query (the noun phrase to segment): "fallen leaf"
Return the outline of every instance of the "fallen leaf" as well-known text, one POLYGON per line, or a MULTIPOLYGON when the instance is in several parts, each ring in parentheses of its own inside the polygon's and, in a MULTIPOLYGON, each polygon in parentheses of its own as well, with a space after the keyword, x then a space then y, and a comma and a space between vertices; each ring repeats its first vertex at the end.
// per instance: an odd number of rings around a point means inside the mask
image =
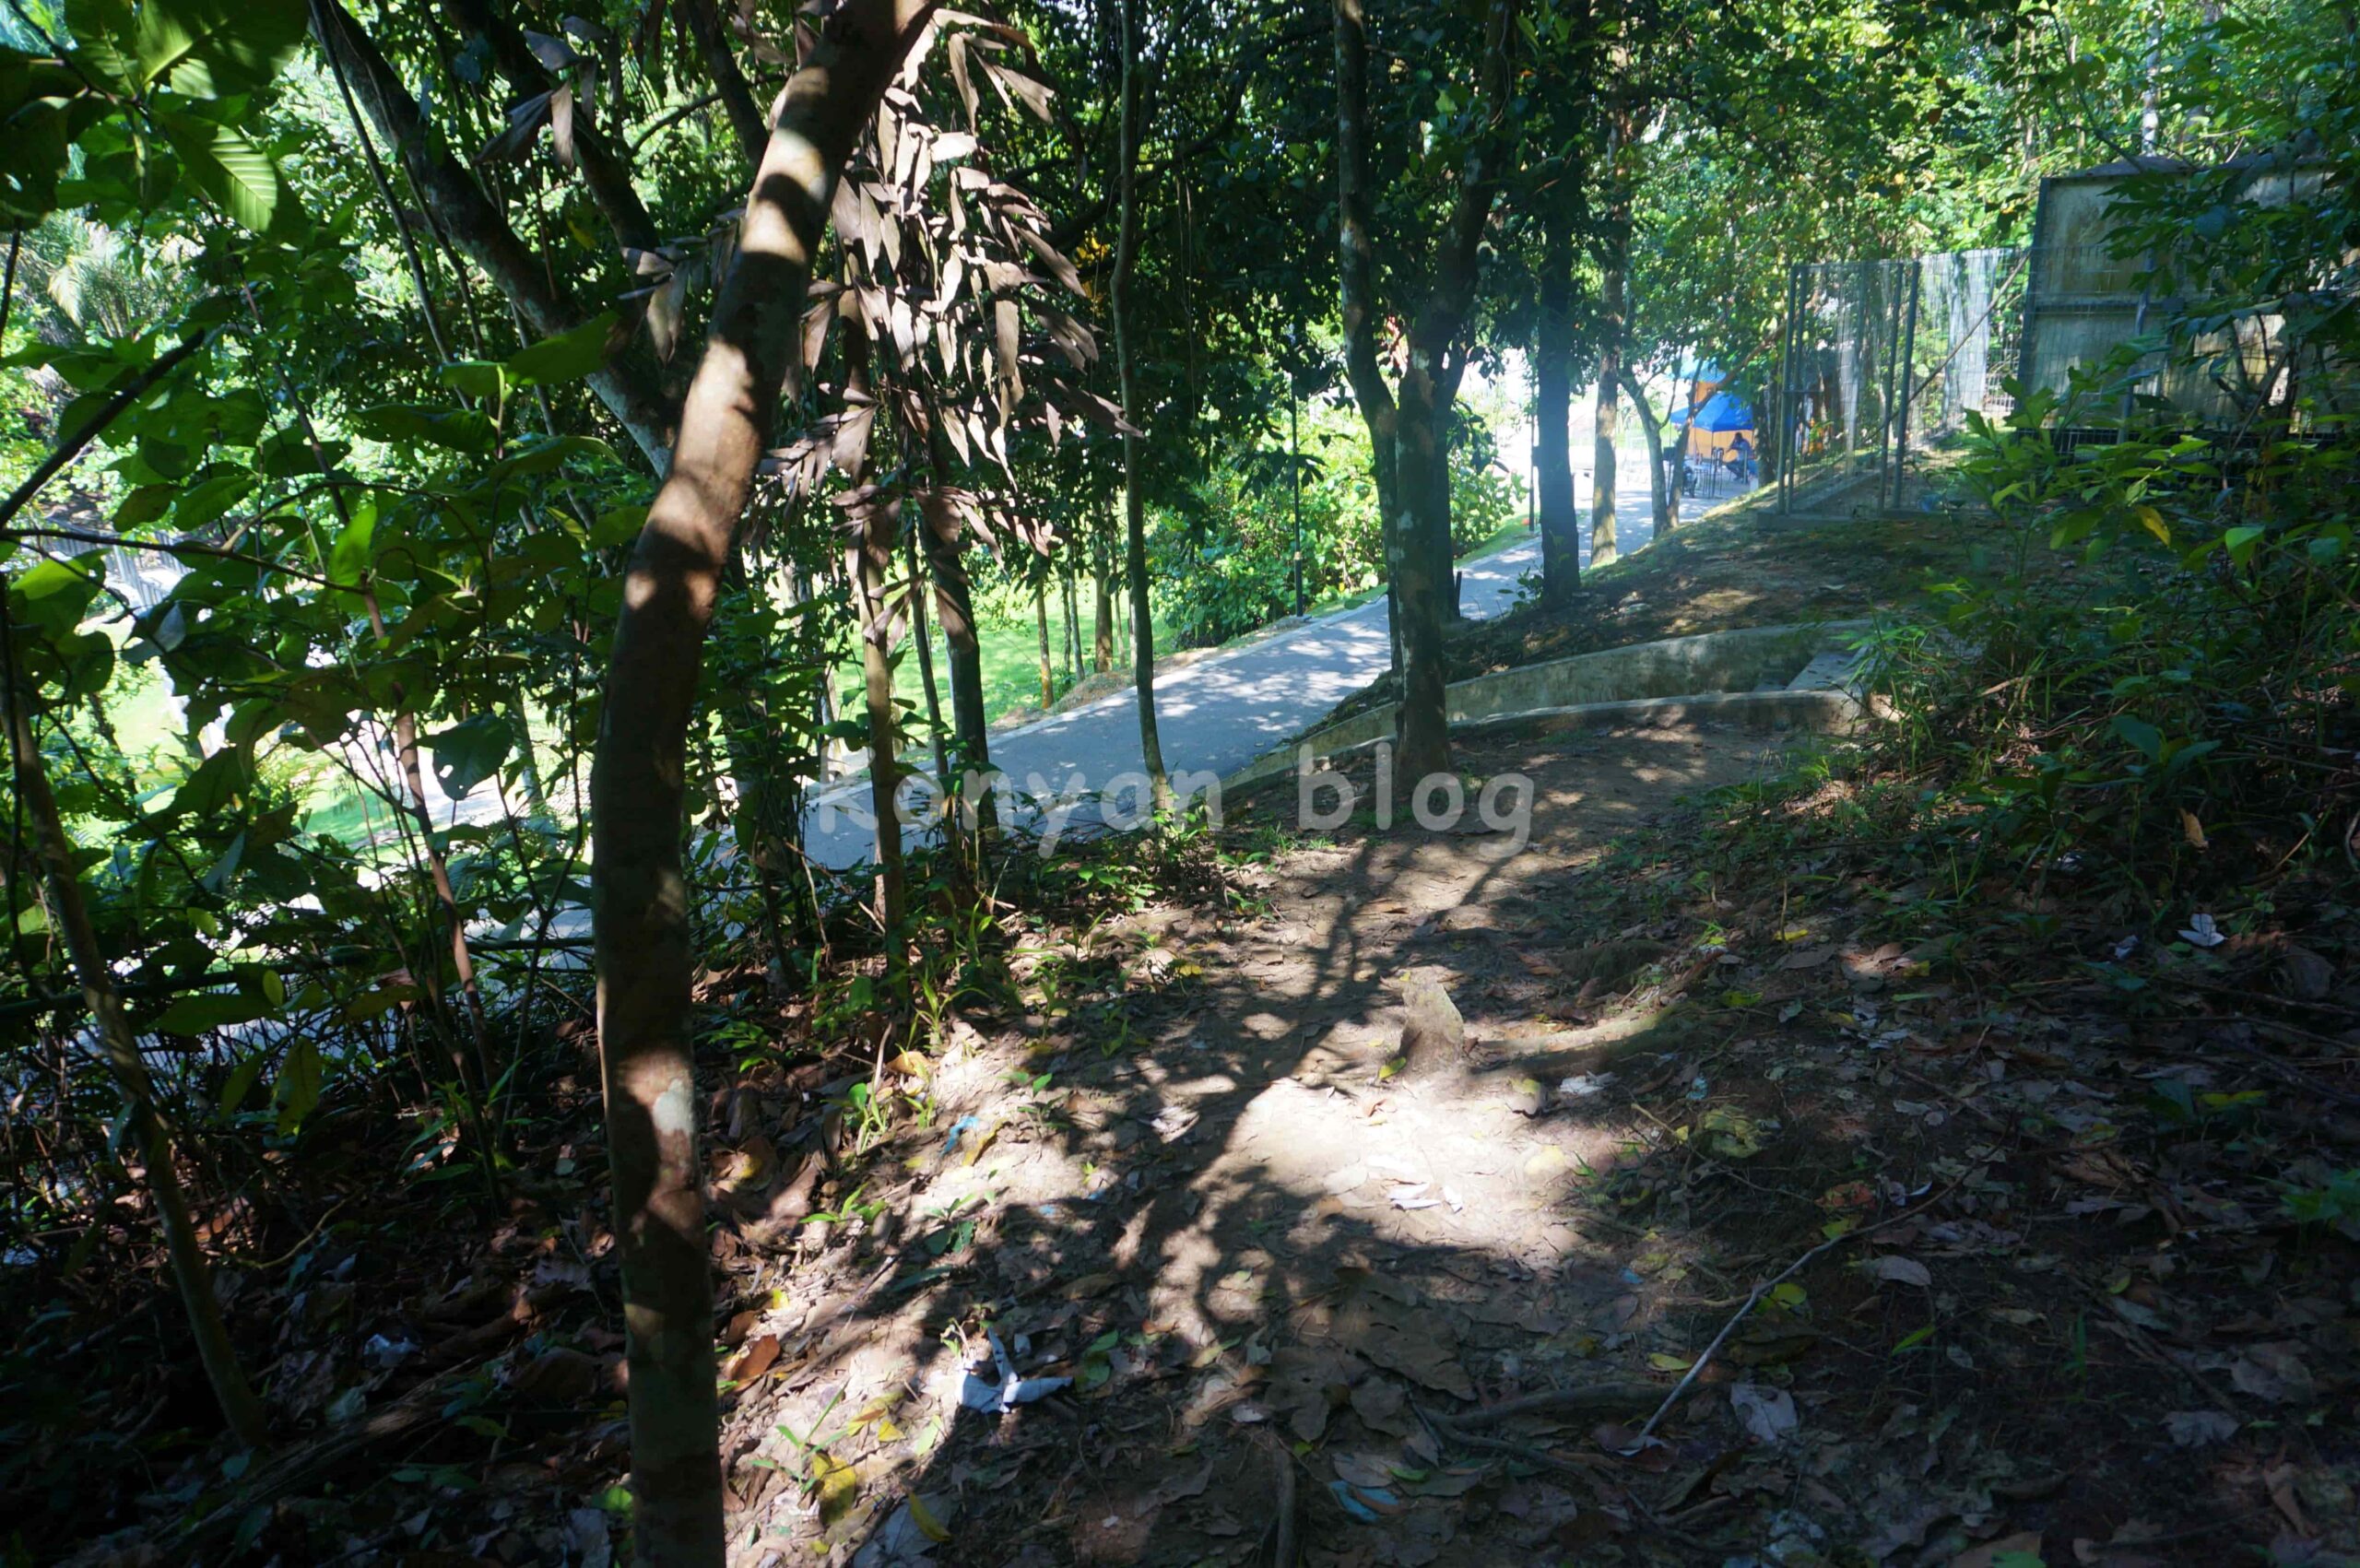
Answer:
POLYGON ((1791 1393, 1782 1389, 1767 1388, 1750 1383, 1733 1385, 1729 1392, 1730 1405, 1748 1432, 1764 1444, 1774 1444, 1797 1428, 1800 1420, 1791 1393))
POLYGON ((832 1525, 848 1511, 856 1498, 858 1488, 858 1470, 856 1465, 835 1459, 823 1452, 814 1450, 808 1455, 811 1472, 818 1481, 819 1515, 823 1525, 832 1525))
POLYGON ((2239 1391, 2272 1403, 2286 1404, 2308 1400, 2317 1393, 2316 1381, 2295 1347, 2282 1342, 2251 1345, 2230 1367, 2231 1382, 2239 1391))
POLYGON ((1864 1271, 1879 1280, 1912 1285, 1921 1289, 1931 1289, 1930 1274, 1925 1265, 1914 1259, 1896 1256, 1883 1256, 1870 1260, 1863 1265, 1864 1271))
POLYGON ((2227 1441, 2235 1435, 2239 1425, 2236 1418, 2224 1412, 2210 1409, 2169 1412, 2164 1417, 2165 1429, 2177 1447, 2196 1448, 2227 1441))
POLYGON ((727 1382, 742 1385, 759 1378, 777 1362, 781 1351, 780 1339, 775 1334, 765 1334, 749 1341, 726 1364, 723 1375, 727 1382))

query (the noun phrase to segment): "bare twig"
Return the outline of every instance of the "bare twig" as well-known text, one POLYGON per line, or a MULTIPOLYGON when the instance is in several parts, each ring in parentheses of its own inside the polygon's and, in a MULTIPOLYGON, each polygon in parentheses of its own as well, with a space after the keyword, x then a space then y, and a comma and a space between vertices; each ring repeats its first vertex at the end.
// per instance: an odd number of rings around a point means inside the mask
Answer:
POLYGON ((1283 1444, 1274 1442, 1270 1445, 1278 1470, 1277 1493, 1274 1503, 1275 1523, 1275 1541, 1272 1557, 1272 1568, 1294 1568, 1296 1553, 1297 1482, 1294 1471, 1295 1459, 1283 1444))
POLYGON ((1958 1184, 1954 1181, 1913 1208, 1868 1226, 1833 1237, 1804 1253, 1776 1276, 1756 1284, 1741 1304, 1692 1364, 1640 1430, 1633 1447, 1644 1444, 1705 1368, 1727 1339, 1768 1292, 1796 1274, 1819 1256, 1845 1244, 1884 1230, 1922 1214, 1946 1198, 1958 1184))
POLYGON ((218 327, 208 326, 187 336, 128 379, 71 440, 61 442, 0 504, 0 527, 5 527, 57 472, 77 459, 124 411, 172 372, 179 365, 210 342, 218 327))

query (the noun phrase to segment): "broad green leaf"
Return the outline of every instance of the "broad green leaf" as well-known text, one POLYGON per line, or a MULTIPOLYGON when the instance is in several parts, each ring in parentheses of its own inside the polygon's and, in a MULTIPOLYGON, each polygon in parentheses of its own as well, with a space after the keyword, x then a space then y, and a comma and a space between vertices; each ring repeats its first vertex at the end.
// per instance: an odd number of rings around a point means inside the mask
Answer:
POLYGON ((519 385, 547 385, 577 380, 598 369, 605 360, 607 339, 618 318, 610 310, 578 327, 537 341, 505 362, 510 382, 519 385))
POLYGON ((69 560, 45 561, 18 575, 12 586, 12 614, 17 620, 39 628, 52 642, 64 638, 79 625, 98 591, 102 569, 99 553, 94 552, 69 560))
POLYGON ((307 29, 308 8, 302 0, 142 0, 130 38, 143 86, 162 80, 183 97, 207 99, 266 85, 292 55, 307 29))
POLYGON ((234 1114, 258 1079, 265 1058, 261 1053, 255 1053, 240 1063, 232 1071, 220 1091, 216 1107, 218 1114, 225 1118, 234 1114))
POLYGON ((268 1016, 273 1010, 268 1001, 239 993, 200 993, 177 998, 150 1026, 157 1032, 195 1036, 218 1028, 236 1026, 268 1016))
POLYGON ((436 778, 446 795, 454 799, 463 797, 480 783, 495 774, 513 748, 513 728, 503 715, 481 713, 425 738, 431 750, 436 778))
POLYGON ((358 585, 367 574, 372 560, 374 525, 377 520, 377 508, 373 497, 362 496, 350 509, 349 522, 341 529, 331 549, 328 576, 332 582, 346 585, 358 585))
POLYGON ((388 405, 363 410, 354 420, 356 428, 370 438, 392 444, 408 442, 420 442, 467 454, 480 454, 491 448, 497 434, 489 418, 473 410, 442 409, 408 405, 388 405))
POLYGON ((159 112, 155 114, 193 183, 219 205, 233 221, 257 234, 271 229, 286 198, 277 171, 270 157, 235 129, 189 114, 159 112))
POLYGON ((125 92, 136 92, 145 85, 141 77, 136 38, 137 27, 132 0, 68 0, 64 8, 66 29, 73 39, 72 60, 80 69, 125 92))
POLYGON ((277 1130, 283 1136, 293 1132, 318 1104, 322 1091, 322 1061, 316 1046, 308 1037, 299 1037, 289 1048, 274 1088, 274 1096, 278 1107, 277 1130))
POLYGON ((464 395, 498 406, 504 397, 507 382, 504 367, 496 362, 482 360, 461 360, 442 365, 438 379, 464 395))
POLYGON ((2164 745, 2162 734, 2154 725, 2128 714, 2115 714, 2110 725, 2118 737, 2133 747, 2153 761, 2162 760, 2164 745))
POLYGON ((643 527, 648 509, 643 505, 623 505, 598 513, 590 543, 601 548, 628 544, 636 538, 643 527))

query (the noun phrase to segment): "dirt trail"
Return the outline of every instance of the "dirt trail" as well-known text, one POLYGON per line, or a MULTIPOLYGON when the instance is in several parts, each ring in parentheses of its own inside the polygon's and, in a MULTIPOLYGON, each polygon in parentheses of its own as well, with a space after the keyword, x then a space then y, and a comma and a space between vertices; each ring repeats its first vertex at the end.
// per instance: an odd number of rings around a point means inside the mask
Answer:
MULTIPOLYGON (((2118 950, 2117 917, 2096 912, 2035 941, 1924 878, 1897 884, 1887 840, 1866 841, 1841 780, 1764 784, 1809 743, 1727 730, 1665 730, 1470 745, 1457 758, 1472 781, 1518 772, 1538 789, 1531 837, 1351 823, 1221 875, 1226 891, 1038 940, 1013 968, 1025 1013, 977 1019, 932 1079, 933 1116, 895 1132, 820 1195, 842 1217, 780 1255, 723 1238, 749 1359, 729 1431, 739 1562, 969 1565, 1270 1563, 1283 1518, 1303 1568, 1580 1563, 1681 1568, 1992 1568, 2337 1562, 2360 1549, 2349 1393, 2360 1385, 2354 1236, 2292 1216, 2288 1173, 2339 1205, 2360 1099, 2315 1080, 2345 1058, 2256 1067, 2248 1022, 2210 1010, 2202 973, 2175 959, 2142 1012, 2094 976, 2088 954, 2118 950), (1695 1366, 1694 1385, 1646 1443, 1641 1429, 1695 1366), (1674 802, 1719 784, 1737 787, 1706 810, 1674 802)), ((2360 1008, 2316 954, 2301 1037, 2340 1050, 2322 1026, 2360 1008)), ((1231 819, 1233 849, 1296 809, 1291 779, 1231 819)))
MULTIPOLYGON (((1398 1515, 1355 1544, 1313 1546, 1306 1562, 1501 1563, 1573 1527, 1584 1510, 1561 1488, 1527 1480, 1504 1498, 1490 1456, 1437 1450, 1417 1410, 1447 1417, 1478 1399, 1572 1383, 1629 1383, 1627 1358, 1598 1359, 1663 1309, 1623 1264, 1629 1228, 1585 1205, 1575 1189, 1656 1135, 1606 1084, 1682 1072, 1678 1035, 1607 1006, 1659 948, 1637 940, 1572 953, 1552 939, 1558 891, 1610 834, 1637 825, 1677 796, 1759 775, 1779 746, 1744 733, 1679 729, 1565 737, 1472 765, 1514 764, 1537 788, 1530 843, 1515 851, 1511 835, 1354 829, 1283 855, 1256 880, 1266 913, 1229 923, 1166 910, 1102 934, 1103 948, 1044 955, 1049 1007, 942 1071, 932 1142, 902 1158, 912 1188, 894 1207, 934 1222, 823 1254, 840 1280, 833 1299, 806 1284, 746 1328, 804 1352, 784 1388, 747 1401, 733 1450, 795 1468, 796 1434, 891 1401, 903 1441, 866 1444, 856 1512, 829 1523, 779 1471, 738 1466, 743 1524, 764 1521, 743 1561, 796 1561, 770 1531, 867 1540, 897 1491, 921 1491, 962 1514, 941 1563, 1244 1562, 1258 1546, 1282 1462, 1267 1434, 1323 1448, 1295 1464, 1305 1524, 1398 1515), (999 1418, 960 1409, 960 1336, 988 1320, 1021 1366, 1078 1377, 1075 1390, 999 1418), (1464 1045, 1410 1084, 1381 1076, 1403 1032, 1403 986, 1438 985, 1463 1018, 1464 1045), (1155 991, 1115 1001, 1086 978, 1103 961, 1155 991), (892 1279, 830 1332, 832 1304, 883 1273, 892 1279), (1337 1453, 1373 1482, 1373 1494, 1333 1492, 1337 1453), (1010 1078, 1039 1079, 1011 1112, 1010 1078)), ((1620 1401, 1634 1422, 1670 1382, 1620 1401)), ((900 1562, 880 1535, 864 1562, 900 1562)))

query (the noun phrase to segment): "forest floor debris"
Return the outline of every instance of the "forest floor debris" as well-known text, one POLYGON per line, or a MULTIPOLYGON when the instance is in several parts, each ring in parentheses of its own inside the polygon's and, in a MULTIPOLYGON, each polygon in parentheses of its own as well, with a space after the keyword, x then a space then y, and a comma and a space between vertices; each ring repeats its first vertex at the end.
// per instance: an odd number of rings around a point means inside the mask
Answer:
MULTIPOLYGON (((1462 759, 1471 776, 1522 772, 1538 792, 1531 843, 1358 822, 1312 840, 1272 835, 1286 789, 1236 813, 1211 895, 1038 928, 1019 943, 999 998, 961 997, 942 1055, 820 1059, 776 1050, 813 1026, 808 1000, 779 1010, 749 972, 714 1037, 714 1220, 733 1562, 913 1565, 1257 1563, 1280 1542, 1310 1568, 1531 1563, 1958 1565, 2338 1562, 2354 1550, 2354 1121, 2338 1103, 2360 1035, 2354 914, 2328 898, 2283 900, 2285 931, 2140 950, 2130 988, 2118 911, 2047 899, 2053 934, 2034 941, 1811 828, 1841 792, 1772 786, 1796 756, 1760 735, 1681 728, 1489 744, 1462 759), (1406 1025, 1436 992, 1457 1019, 1415 1076, 1389 1075, 1406 1025), (2240 1051, 2273 1018, 2295 1020, 2270 1072, 2240 1051), (1749 832, 1791 855, 1708 853, 1749 832), (855 1081, 898 1108, 864 1120, 855 1081)), ((397 1259, 331 1224, 285 1286, 260 1280, 238 1324, 281 1323, 273 1400, 324 1441, 432 1392, 439 1413, 301 1488, 254 1492, 210 1460, 124 1485, 163 1518, 205 1501, 259 1555, 440 1563, 607 1562, 626 1539, 616 1280, 597 1208, 595 1097, 580 1078, 571 1125, 543 1128, 513 1211, 475 1255, 397 1259)), ((152 1528, 79 1562, 181 1561, 152 1528)))

